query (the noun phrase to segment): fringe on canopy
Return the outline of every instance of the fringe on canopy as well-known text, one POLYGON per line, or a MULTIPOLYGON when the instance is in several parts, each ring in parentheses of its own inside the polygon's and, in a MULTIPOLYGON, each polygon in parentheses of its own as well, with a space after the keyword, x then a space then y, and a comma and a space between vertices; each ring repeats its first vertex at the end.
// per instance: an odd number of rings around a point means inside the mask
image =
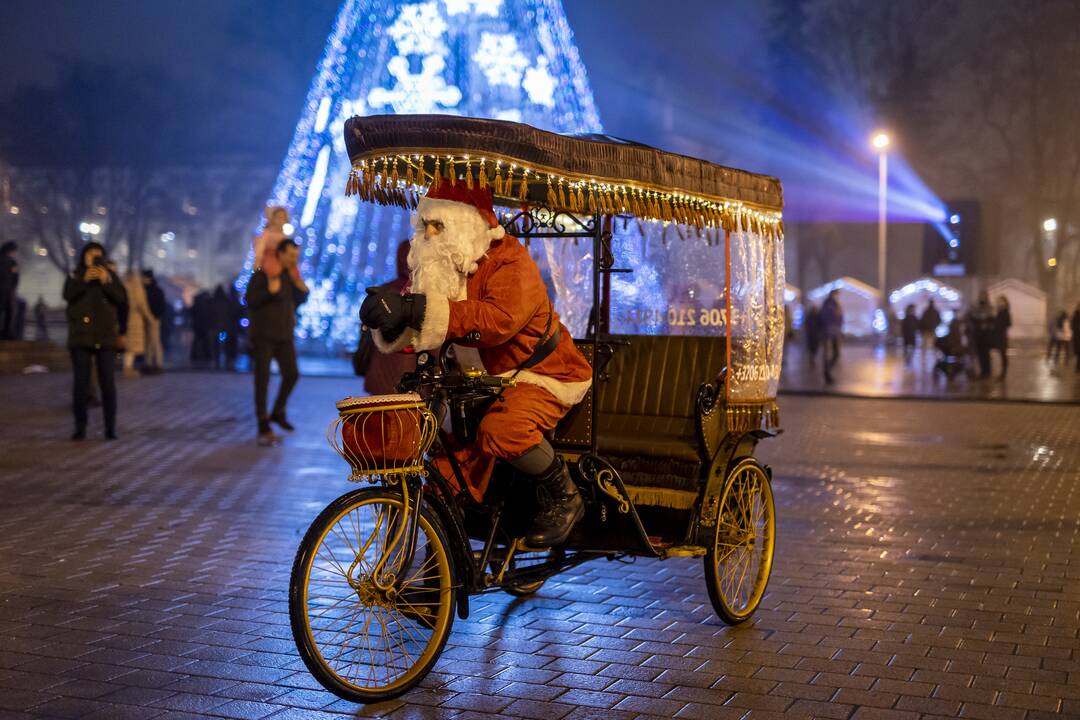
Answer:
POLYGON ((469 186, 491 187, 495 197, 508 205, 544 205, 550 209, 576 213, 635 216, 639 218, 692 226, 698 230, 715 229, 734 231, 737 227, 763 237, 783 236, 782 213, 738 201, 701 196, 626 183, 613 183, 597 178, 571 177, 543 168, 532 168, 495 158, 426 154, 395 154, 370 156, 355 161, 346 183, 346 196, 357 195, 366 201, 414 210, 421 195, 445 182, 455 184, 460 180, 469 186))
POLYGON ((728 403, 724 408, 726 417, 727 431, 732 432, 750 432, 756 430, 775 431, 780 429, 779 407, 775 401, 768 401, 759 403, 728 403))

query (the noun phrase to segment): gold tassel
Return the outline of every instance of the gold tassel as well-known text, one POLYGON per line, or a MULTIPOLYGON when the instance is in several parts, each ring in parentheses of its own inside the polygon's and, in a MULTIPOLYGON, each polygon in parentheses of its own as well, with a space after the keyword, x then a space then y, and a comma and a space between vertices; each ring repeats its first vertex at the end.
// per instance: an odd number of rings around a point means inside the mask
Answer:
POLYGON ((392 164, 391 183, 391 187, 397 188, 399 183, 400 178, 398 168, 398 159, 399 158, 395 157, 392 164))
POLYGON ((436 190, 441 186, 442 178, 440 159, 436 156, 431 187, 432 190, 436 190))
POLYGON ((595 195, 594 188, 590 185, 588 196, 588 205, 589 213, 595 215, 597 212, 596 196, 595 195))
POLYGON ((559 204, 561 208, 565 209, 569 207, 566 198, 564 191, 563 183, 561 180, 558 186, 558 196, 559 204))
POLYGON ((426 187, 427 182, 426 175, 424 168, 424 159, 422 155, 418 161, 416 170, 417 174, 417 181, 416 185, 423 188, 426 187))
POLYGON ((504 196, 504 186, 501 167, 501 163, 497 163, 494 181, 494 194, 498 196, 504 196))
POLYGON ((474 186, 471 168, 471 161, 466 160, 465 167, 465 173, 466 185, 467 189, 472 190, 474 186))
POLYGON ((576 193, 577 199, 577 211, 580 212, 585 209, 585 196, 583 188, 583 185, 579 183, 576 193))
POLYGON ((451 187, 456 187, 456 174, 454 162, 453 157, 449 157, 446 167, 448 179, 449 179, 451 187))
POLYGON ((549 208, 556 209, 557 199, 556 194, 551 182, 550 174, 547 179, 547 187, 546 202, 549 208))
POLYGON ((487 171, 486 170, 485 161, 482 159, 479 166, 479 188, 482 190, 488 187, 487 171))
POLYGON ((410 188, 415 187, 415 177, 413 167, 411 163, 406 159, 406 185, 410 188))

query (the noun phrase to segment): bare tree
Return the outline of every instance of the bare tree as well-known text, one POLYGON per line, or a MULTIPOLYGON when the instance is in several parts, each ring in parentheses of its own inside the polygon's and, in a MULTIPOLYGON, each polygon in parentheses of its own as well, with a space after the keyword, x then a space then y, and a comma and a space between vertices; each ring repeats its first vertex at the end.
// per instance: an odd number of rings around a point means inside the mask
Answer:
POLYGON ((126 248, 129 269, 140 267, 142 248, 150 222, 162 204, 161 174, 172 157, 183 153, 186 136, 175 127, 173 108, 186 101, 184 93, 164 74, 152 69, 124 70, 109 66, 76 64, 52 88, 21 87, 0 108, 0 152, 13 168, 12 201, 29 212, 25 223, 57 269, 67 273, 87 235, 79 230, 83 222, 99 226, 99 233, 91 236, 111 251, 126 248))
POLYGON ((979 170, 983 185, 1004 195, 1013 237, 1025 246, 1026 261, 1051 299, 1058 300, 1064 285, 1076 285, 1077 268, 1063 266, 1077 252, 1080 205, 1080 87, 1080 5, 1072 0, 1043 0, 1033 3, 1017 3, 1006 0, 990 0, 966 7, 969 15, 960 21, 976 23, 968 27, 970 55, 958 74, 963 91, 957 98, 970 107, 962 130, 970 135, 982 135, 987 153, 968 159, 979 170), (1058 230, 1049 233, 1043 229, 1043 220, 1055 217, 1058 230), (1063 271, 1071 282, 1062 282, 1063 271))

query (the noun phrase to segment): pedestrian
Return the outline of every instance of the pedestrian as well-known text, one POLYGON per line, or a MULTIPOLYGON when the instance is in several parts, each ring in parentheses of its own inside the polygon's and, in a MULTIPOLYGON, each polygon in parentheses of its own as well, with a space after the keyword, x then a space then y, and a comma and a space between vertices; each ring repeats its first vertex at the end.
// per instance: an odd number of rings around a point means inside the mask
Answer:
POLYGON ((972 340, 979 370, 978 377, 984 379, 991 376, 991 350, 995 346, 997 337, 997 313, 990 301, 988 292, 984 290, 979 293, 977 303, 969 310, 968 319, 972 340))
POLYGON ((16 293, 19 280, 19 269, 16 256, 18 247, 16 242, 8 241, 0 245, 0 340, 7 340, 20 339, 16 334, 17 318, 19 306, 16 293))
POLYGON ((209 292, 201 291, 195 295, 190 311, 192 335, 191 355, 190 356, 192 363, 197 364, 208 362, 211 358, 211 347, 210 340, 212 319, 211 314, 211 296, 209 292))
POLYGON ((828 294, 820 313, 820 324, 823 343, 823 359, 824 377, 826 384, 833 384, 834 380, 832 370, 839 358, 843 324, 843 313, 838 298, 838 292, 835 288, 828 294))
POLYGON ((75 425, 72 440, 84 440, 86 433, 91 367, 97 368, 104 418, 106 439, 116 439, 116 419, 117 405, 115 381, 115 358, 118 347, 118 328, 121 309, 126 302, 126 292, 116 273, 108 269, 105 263, 105 248, 97 242, 90 242, 83 246, 77 268, 65 281, 63 295, 67 304, 68 344, 71 355, 74 379, 73 388, 73 406, 75 425))
POLYGON ((309 290, 297 271, 299 245, 289 238, 280 241, 276 253, 281 269, 272 276, 263 268, 256 269, 249 282, 245 299, 250 313, 250 335, 252 344, 255 386, 255 404, 258 432, 257 438, 260 445, 272 445, 278 440, 271 427, 271 421, 288 432, 294 429, 287 419, 286 408, 288 398, 299 377, 294 342, 296 308, 307 300, 309 290), (267 399, 271 360, 277 360, 281 379, 272 413, 267 413, 267 399))
POLYGON ((145 355, 148 318, 152 317, 141 273, 131 271, 126 275, 124 283, 127 298, 128 314, 124 339, 124 346, 123 373, 125 377, 134 377, 139 375, 134 366, 135 358, 145 355))
POLYGON ((1070 319, 1070 328, 1072 336, 1074 355, 1076 359, 1076 372, 1080 373, 1080 304, 1078 302, 1070 319))
POLYGON ((227 298, 228 303, 226 317, 226 335, 224 343, 227 370, 234 370, 239 350, 239 337, 242 327, 242 322, 244 315, 244 308, 240 300, 239 294, 234 283, 230 283, 227 298))
POLYGON ((152 270, 147 269, 142 272, 142 280, 146 297, 149 313, 146 321, 144 371, 148 374, 158 374, 163 371, 164 353, 161 336, 162 320, 166 314, 167 304, 163 289, 157 284, 156 279, 152 270))
POLYGON ((211 333, 210 342, 213 368, 218 369, 222 368, 222 356, 225 346, 229 321, 230 306, 228 297, 222 285, 218 284, 211 299, 211 333))
POLYGON ((935 345, 936 335, 936 331, 941 322, 941 316, 934 303, 934 298, 929 298, 927 306, 919 319, 919 328, 921 336, 922 346, 921 353, 924 359, 929 352, 935 345))
POLYGON ((1070 346, 1072 342, 1072 334, 1068 316, 1065 311, 1061 311, 1055 318, 1050 327, 1050 343, 1048 347, 1047 360, 1056 366, 1061 358, 1067 363, 1069 358, 1070 346))
MULTIPOLYGON (((407 353, 381 353, 376 350, 370 332, 362 330, 360 341, 354 357, 354 370, 360 375, 364 375, 364 389, 369 395, 388 394, 394 393, 404 373, 415 370, 416 365, 415 354, 407 353)), ((407 260, 410 246, 406 239, 399 244, 396 255, 396 265, 397 277, 377 289, 400 292, 409 282, 409 269, 407 260)))
POLYGON ((919 325, 919 319, 916 313, 916 309, 914 304, 909 304, 904 311, 904 317, 900 324, 903 346, 904 364, 910 364, 914 354, 919 325))
POLYGON ((820 346, 821 340, 820 312, 816 305, 810 303, 806 308, 804 316, 804 327, 805 339, 809 361, 809 366, 814 369, 815 366, 817 353, 820 346))
POLYGON ((1001 360, 1001 369, 1000 378, 1005 379, 1008 369, 1008 333, 1011 326, 1011 312, 1007 296, 1001 295, 997 300, 995 320, 995 341, 994 346, 1000 354, 1001 360))
POLYGON ((261 233, 254 240, 254 265, 256 269, 262 268, 271 276, 275 276, 282 270, 277 258, 276 250, 281 241, 291 235, 288 210, 281 206, 271 206, 264 208, 264 215, 266 223, 261 233))
POLYGON ((47 308, 43 296, 39 296, 38 300, 34 306, 34 311, 36 330, 36 341, 48 341, 47 308))

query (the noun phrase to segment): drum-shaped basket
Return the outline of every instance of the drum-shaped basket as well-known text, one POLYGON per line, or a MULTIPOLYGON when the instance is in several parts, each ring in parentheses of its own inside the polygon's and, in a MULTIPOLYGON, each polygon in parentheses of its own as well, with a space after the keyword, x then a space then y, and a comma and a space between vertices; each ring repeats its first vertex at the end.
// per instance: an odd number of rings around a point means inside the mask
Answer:
POLYGON ((348 397, 336 403, 340 416, 331 423, 327 433, 330 444, 352 467, 350 479, 356 481, 424 472, 423 459, 435 438, 437 423, 433 414, 417 394, 398 394, 363 397, 348 397))

